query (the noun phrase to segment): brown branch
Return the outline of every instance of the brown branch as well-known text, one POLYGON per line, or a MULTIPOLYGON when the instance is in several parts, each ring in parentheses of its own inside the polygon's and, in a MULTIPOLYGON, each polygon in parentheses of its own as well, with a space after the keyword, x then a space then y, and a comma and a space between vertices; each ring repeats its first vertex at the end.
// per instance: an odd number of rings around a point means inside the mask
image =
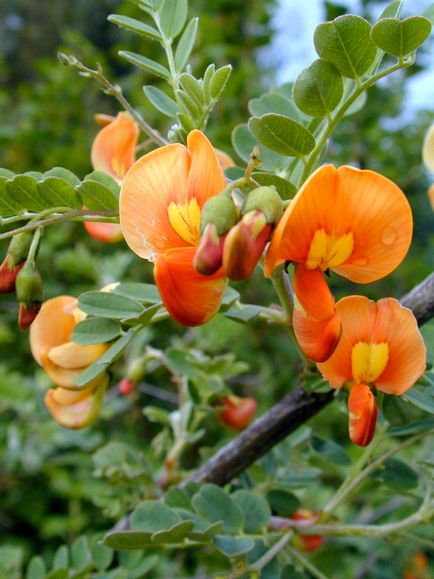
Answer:
MULTIPOLYGON (((228 483, 271 449, 282 440, 315 415, 333 400, 334 395, 333 391, 325 393, 313 393, 305 392, 299 384, 293 390, 239 435, 221 449, 180 485, 185 485, 188 481, 203 482, 210 482, 220 485, 228 483)), ((433 273, 401 299, 401 303, 413 311, 420 326, 434 316, 434 274, 433 273)), ((117 524, 113 530, 124 530, 129 528, 129 521, 126 517, 117 524)))

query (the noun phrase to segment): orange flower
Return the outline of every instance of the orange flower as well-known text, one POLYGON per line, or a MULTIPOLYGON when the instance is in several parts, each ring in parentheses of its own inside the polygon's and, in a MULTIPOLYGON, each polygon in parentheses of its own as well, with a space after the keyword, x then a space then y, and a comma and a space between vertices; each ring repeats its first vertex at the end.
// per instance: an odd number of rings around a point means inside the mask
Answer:
MULTIPOLYGON (((119 112, 116 118, 105 115, 96 115, 96 121, 103 127, 97 135, 93 143, 91 153, 91 159, 94 170, 105 172, 112 177, 120 184, 128 170, 135 161, 135 150, 139 134, 139 128, 136 122, 125 112, 119 112)), ((114 243, 122 239, 122 234, 119 223, 84 222, 84 226, 89 234, 100 241, 107 243, 114 243)))
POLYGON ((412 219, 411 210, 405 195, 392 181, 375 172, 344 166, 337 169, 330 164, 319 168, 304 184, 286 210, 274 233, 265 261, 265 275, 269 276, 277 265, 286 261, 295 262, 295 292, 302 307, 295 315, 300 335, 317 334, 320 327, 333 326, 337 332, 334 340, 329 338, 329 352, 324 343, 318 344, 318 355, 313 352, 313 360, 322 361, 333 351, 330 345, 337 342, 338 326, 335 319, 333 299, 325 283, 320 280, 324 271, 332 270, 356 283, 368 283, 384 277, 398 266, 408 251, 412 234, 412 219), (317 272, 313 287, 309 287, 313 271, 317 272), (310 293, 308 298, 302 297, 305 292, 310 293))
POLYGON ((426 363, 426 349, 414 316, 410 310, 400 305, 398 301, 390 297, 374 302, 363 296, 350 296, 339 301, 335 306, 341 322, 342 335, 334 352, 328 360, 317 365, 322 375, 330 384, 332 388, 340 388, 346 383, 350 384, 349 408, 350 412, 350 435, 353 442, 362 446, 367 445, 372 438, 376 420, 376 403, 369 388, 370 384, 386 394, 401 395, 412 386, 424 371, 426 363))
POLYGON ((56 421, 69 428, 82 428, 89 425, 96 416, 101 405, 104 391, 107 384, 107 374, 102 374, 87 384, 85 388, 81 390, 74 386, 79 375, 108 349, 109 344, 82 345, 71 342, 70 338, 76 324, 86 316, 77 307, 77 299, 70 296, 58 296, 45 302, 30 329, 30 345, 33 356, 39 365, 43 367, 49 377, 58 388, 47 392, 45 400, 47 406, 56 421))
POLYGON ((154 262, 154 276, 164 304, 172 317, 183 325, 194 326, 205 323, 218 311, 226 282, 221 271, 209 277, 199 274, 193 269, 193 259, 200 240, 200 223, 201 209, 208 199, 220 193, 225 185, 225 179, 213 148, 203 133, 195 129, 189 134, 186 147, 181 144, 169 144, 147 154, 137 161, 128 172, 122 184, 120 198, 120 221, 123 234, 130 248, 139 256, 154 262))

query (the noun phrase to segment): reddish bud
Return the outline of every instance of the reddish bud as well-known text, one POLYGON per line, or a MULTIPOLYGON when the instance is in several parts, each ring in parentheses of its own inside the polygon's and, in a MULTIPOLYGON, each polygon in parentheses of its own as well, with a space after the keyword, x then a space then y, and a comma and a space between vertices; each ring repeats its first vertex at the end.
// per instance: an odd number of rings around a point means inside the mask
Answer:
POLYGON ((42 302, 34 302, 27 306, 21 302, 19 305, 18 324, 21 330, 25 330, 30 327, 37 315, 41 307, 42 302))
POLYGON ((119 382, 118 387, 119 393, 124 396, 131 394, 135 389, 136 385, 136 382, 129 378, 124 378, 119 382))
POLYGON ((21 269, 24 265, 24 262, 18 264, 14 266, 10 254, 8 254, 5 258, 3 262, 0 266, 0 294, 12 293, 15 289, 15 284, 17 275, 21 269))
POLYGON ((377 418, 377 407, 375 398, 369 386, 364 384, 359 384, 351 386, 348 402, 349 418, 349 434, 353 443, 359 446, 366 447, 371 441, 374 434, 377 418))
MULTIPOLYGON (((314 551, 320 548, 324 541, 324 537, 321 535, 297 535, 296 539, 297 545, 301 550, 306 551, 314 551)), ((318 513, 305 509, 300 509, 295 512, 291 518, 296 521, 306 521, 307 525, 310 523, 313 524, 315 523, 318 515, 318 513)))
POLYGON ((218 271, 221 268, 223 259, 223 250, 226 234, 219 236, 217 230, 217 226, 213 223, 208 223, 205 228, 199 245, 194 256, 193 265, 197 272, 201 273, 203 275, 212 275, 218 271))
POLYGON ((223 252, 223 264, 226 275, 231 279, 237 281, 244 280, 252 274, 269 238, 272 229, 272 225, 267 223, 264 214, 258 210, 253 210, 245 215, 229 232, 225 240, 223 252))
POLYGON ((242 430, 249 425, 257 409, 257 403, 255 399, 249 397, 243 398, 235 396, 229 396, 224 398, 221 402, 223 406, 223 411, 218 414, 219 420, 227 426, 236 430, 242 430))

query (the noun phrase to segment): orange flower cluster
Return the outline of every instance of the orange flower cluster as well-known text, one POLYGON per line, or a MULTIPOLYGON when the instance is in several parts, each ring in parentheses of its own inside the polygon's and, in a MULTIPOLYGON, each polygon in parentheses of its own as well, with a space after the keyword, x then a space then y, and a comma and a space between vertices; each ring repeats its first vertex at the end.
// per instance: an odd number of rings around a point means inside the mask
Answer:
POLYGON ((334 389, 349 385, 350 438, 356 445, 365 446, 372 440, 377 416, 377 408, 372 387, 388 394, 400 395, 412 386, 424 371, 426 351, 413 314, 393 299, 384 299, 376 303, 360 296, 346 297, 336 304, 324 277, 324 272, 333 271, 356 283, 369 283, 386 276, 398 266, 408 251, 412 233, 412 217, 410 207, 404 194, 394 183, 378 173, 344 166, 337 169, 331 165, 325 165, 317 170, 305 183, 290 204, 276 229, 265 260, 265 275, 269 276, 278 264, 290 261, 295 264, 294 285, 296 303, 293 316, 293 325, 298 342, 307 356, 316 362, 321 373, 334 389))
POLYGON ((46 392, 45 403, 54 419, 62 426, 73 429, 78 429, 87 427, 94 421, 100 410, 108 380, 108 376, 105 372, 80 389, 75 386, 75 382, 80 374, 90 365, 98 359, 108 348, 109 344, 83 345, 77 344, 71 341, 71 335, 76 324, 85 318, 85 314, 78 309, 76 298, 69 296, 58 296, 45 302, 30 329, 30 342, 32 354, 38 364, 42 366, 56 387, 46 392))

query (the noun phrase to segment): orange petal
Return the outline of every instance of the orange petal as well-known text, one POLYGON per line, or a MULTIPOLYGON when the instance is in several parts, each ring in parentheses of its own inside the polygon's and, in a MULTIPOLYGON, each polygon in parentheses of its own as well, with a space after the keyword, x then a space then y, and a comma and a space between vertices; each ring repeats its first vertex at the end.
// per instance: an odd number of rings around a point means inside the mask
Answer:
POLYGON ((323 272, 317 268, 313 270, 307 268, 301 264, 297 264, 295 268, 294 281, 294 290, 298 300, 307 314, 317 320, 328 320, 335 312, 335 301, 326 281, 323 272))
POLYGON ((70 404, 65 405, 57 400, 63 397, 59 394, 56 395, 57 390, 52 389, 47 392, 45 398, 45 403, 52 417, 62 426, 72 429, 79 429, 88 427, 95 421, 101 408, 104 396, 107 380, 98 387, 94 388, 90 394, 82 400, 81 398, 70 404))
POLYGON ((406 197, 397 185, 385 177, 375 172, 344 166, 337 170, 336 186, 340 203, 336 208, 334 226, 339 235, 351 229, 354 237, 354 248, 351 257, 343 264, 332 269, 338 273, 356 283, 368 283, 379 279, 391 273, 401 262, 407 253, 411 242, 413 224, 411 209, 406 197))
POLYGON ((71 334, 76 323, 72 310, 77 303, 77 299, 71 296, 58 296, 44 302, 35 320, 30 328, 30 343, 32 354, 38 364, 42 365, 40 354, 69 340, 71 334))
POLYGON ((139 134, 139 129, 137 123, 126 113, 120 111, 114 121, 106 125, 97 135, 93 143, 91 153, 91 158, 92 164, 95 170, 102 171, 110 175, 119 182, 121 182, 126 173, 134 162, 135 158, 135 149, 139 134))
POLYGON ((169 204, 183 201, 186 195, 188 173, 190 165, 190 158, 187 150, 182 144, 170 144, 155 150, 143 156, 131 167, 123 181, 120 196, 120 223, 123 234, 130 248, 139 256, 146 259, 155 260, 157 255, 173 248, 188 246, 186 242, 177 234, 170 224, 168 214, 169 204))
POLYGON ((195 196, 201 208, 209 198, 218 194, 225 188, 226 181, 215 150, 205 135, 200 130, 194 130, 188 134, 187 145, 191 158, 191 165, 188 178, 188 184, 187 189, 188 193, 185 202, 195 196))
POLYGON ((331 165, 324 165, 315 171, 306 181, 290 203, 274 232, 266 257, 264 267, 265 276, 269 277, 276 266, 286 261, 305 262, 309 253, 311 242, 317 229, 324 229, 328 232, 332 231, 333 214, 336 203, 335 178, 336 168, 331 165))
POLYGON ((371 441, 373 437, 377 420, 377 407, 374 395, 368 385, 362 384, 358 384, 351 387, 348 401, 349 419, 349 432, 350 438, 354 444, 363 447, 367 446, 371 441))
POLYGON ((398 301, 392 298, 384 298, 377 303, 377 314, 375 328, 373 335, 376 343, 387 342, 389 346, 389 360, 385 369, 379 377, 375 380, 375 384, 378 389, 388 394, 400 395, 410 388, 425 371, 426 363, 426 348, 415 318, 411 310, 400 305, 398 301))
POLYGON ((84 222, 84 226, 86 230, 91 236, 100 241, 104 243, 115 243, 123 239, 122 231, 120 225, 116 223, 92 222, 84 222))
POLYGON ((341 334, 341 325, 339 317, 335 312, 329 319, 318 320, 308 316, 297 308, 295 307, 292 321, 295 334, 298 342, 305 355, 310 359, 316 362, 322 362, 328 359, 333 353, 339 341, 341 334))
POLYGON ((87 345, 77 344, 73 342, 65 342, 65 343, 51 349, 47 353, 49 360, 54 364, 63 368, 71 369, 87 367, 104 354, 109 347, 109 344, 101 344, 87 345))
POLYGON ((373 343, 377 344, 388 343, 388 362, 383 372, 375 380, 375 384, 378 389, 388 394, 401 394, 412 386, 424 371, 426 363, 426 349, 413 314, 410 310, 401 306, 397 300, 390 298, 383 299, 376 303, 363 296, 351 296, 341 300, 335 305, 342 322, 342 336, 334 353, 326 362, 317 365, 326 380, 330 381, 332 387, 341 387, 344 382, 353 381, 351 360, 353 347, 359 342, 373 343))
POLYGON ((307 260, 311 244, 316 232, 322 229, 336 240, 352 232, 354 246, 351 255, 340 265, 334 266, 333 270, 353 281, 360 283, 366 283, 380 279, 395 269, 406 255, 410 244, 412 232, 412 219, 411 210, 405 195, 392 181, 374 171, 360 170, 346 166, 336 169, 329 164, 320 168, 307 180, 288 207, 274 234, 265 262, 265 273, 268 277, 278 264, 288 260, 303 263, 307 260))
POLYGON ((48 355, 47 351, 41 351, 40 356, 41 364, 50 379, 55 385, 70 389, 75 389, 75 383, 80 375, 86 368, 85 366, 73 369, 61 367, 51 361, 48 355))
POLYGON ((154 267, 154 277, 164 304, 170 315, 181 324, 188 326, 196 326, 205 323, 218 311, 226 284, 226 279, 222 278, 220 273, 209 276, 204 276, 196 272, 192 265, 195 252, 194 246, 189 248, 173 250, 158 257, 154 267))

